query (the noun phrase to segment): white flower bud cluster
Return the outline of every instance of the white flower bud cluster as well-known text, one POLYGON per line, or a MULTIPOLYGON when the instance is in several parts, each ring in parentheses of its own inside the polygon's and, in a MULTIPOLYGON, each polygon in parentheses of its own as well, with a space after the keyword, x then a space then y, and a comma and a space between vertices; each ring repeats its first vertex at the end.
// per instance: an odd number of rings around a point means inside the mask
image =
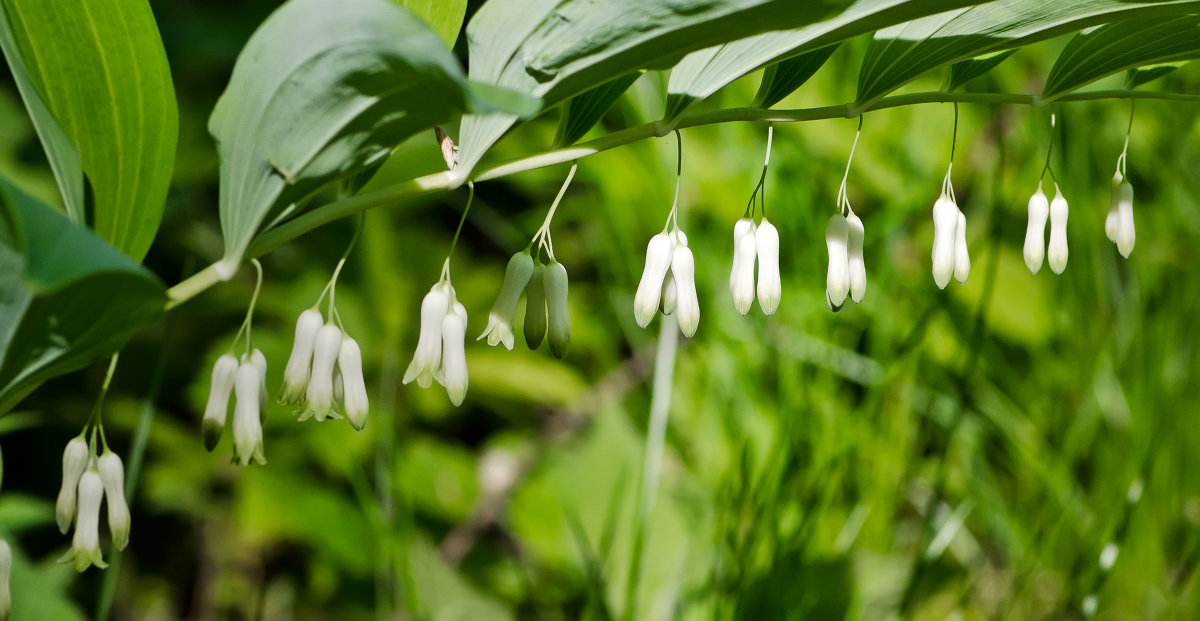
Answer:
POLYGON ((757 226, 751 217, 745 216, 736 222, 734 228, 734 252, 729 287, 738 314, 747 315, 757 294, 760 308, 768 317, 776 312, 781 298, 781 285, 779 269, 779 236, 776 228, 764 215, 757 226), (755 284, 755 268, 756 260, 758 265, 757 288, 755 284))
POLYGON ((369 405, 362 368, 362 353, 357 341, 343 332, 336 312, 331 303, 330 321, 326 322, 316 306, 302 312, 297 320, 293 347, 286 366, 280 401, 298 406, 299 421, 314 418, 318 421, 343 418, 343 413, 354 428, 359 431, 365 426, 369 405))
MULTIPOLYGON (((58 562, 73 562, 77 571, 81 572, 93 565, 103 569, 107 567, 100 550, 99 525, 101 504, 107 498, 108 522, 113 544, 117 550, 122 550, 128 545, 131 526, 131 519, 124 491, 124 470, 121 458, 106 446, 98 458, 95 451, 95 432, 91 444, 83 438, 86 432, 69 441, 63 453, 63 477, 56 505, 56 518, 61 532, 65 534, 74 525, 75 530, 71 547, 58 562)), ((4 545, 8 558, 0 558, 0 573, 6 573, 11 562, 11 551, 4 545)), ((1 604, 8 605, 8 594, 4 592, 1 604)), ((4 591, 8 580, 4 580, 4 591)))
POLYGON ((1118 250, 1123 257, 1128 258, 1133 251, 1136 239, 1133 211, 1133 205, 1134 191, 1132 186, 1121 170, 1124 161, 1122 156, 1121 163, 1112 180, 1112 190, 1110 208, 1105 221, 1105 230, 1107 238, 1117 246, 1118 250))
POLYGON ((966 238, 966 215, 958 208, 951 181, 951 172, 948 168, 940 195, 933 206, 934 236, 932 252, 932 273, 937 286, 944 289, 952 276, 961 283, 965 283, 969 275, 971 266, 966 238))
POLYGON ((857 304, 864 298, 867 283, 863 250, 865 231, 861 220, 847 205, 848 214, 834 213, 827 222, 825 233, 826 242, 829 259, 827 274, 826 302, 828 307, 835 312, 841 309, 848 295, 857 304))
POLYGON ((664 315, 675 314, 681 331, 686 337, 692 337, 696 332, 700 318, 700 311, 695 282, 694 257, 687 244, 687 236, 676 224, 672 229, 665 228, 648 242, 644 269, 634 300, 635 319, 640 327, 646 327, 661 308, 664 315))
POLYGON ((1052 271, 1056 274, 1061 274, 1065 269, 1068 258, 1067 228, 1068 204, 1056 182, 1055 197, 1049 202, 1040 184, 1028 202, 1028 221, 1023 253, 1027 268, 1035 275, 1040 269, 1044 258, 1047 259, 1052 271), (1050 225, 1050 238, 1047 250, 1045 239, 1045 227, 1048 218, 1050 225))
POLYGON ((423 388, 427 388, 435 381, 444 386, 451 401, 456 406, 461 405, 468 388, 468 376, 465 352, 465 334, 467 323, 467 314, 464 306, 457 301, 454 289, 448 277, 448 271, 444 269, 442 279, 436 283, 422 301, 419 338, 414 356, 403 378, 403 383, 407 385, 415 380, 423 388))
POLYGON ((202 432, 207 450, 212 451, 218 444, 227 420, 230 396, 234 398, 233 444, 233 460, 241 465, 248 465, 252 460, 261 465, 266 463, 263 446, 262 418, 265 414, 266 397, 265 380, 267 365, 265 357, 257 348, 237 359, 231 352, 220 356, 214 364, 208 400, 202 425, 202 432))

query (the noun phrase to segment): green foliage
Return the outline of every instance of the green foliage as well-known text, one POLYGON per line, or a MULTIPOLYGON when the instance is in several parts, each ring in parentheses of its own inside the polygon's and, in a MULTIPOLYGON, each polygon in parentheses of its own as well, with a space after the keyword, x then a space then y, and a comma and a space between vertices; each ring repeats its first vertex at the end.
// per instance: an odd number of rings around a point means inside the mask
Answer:
MULTIPOLYGON (((1062 52, 1049 73, 1042 97, 1052 99, 1111 74, 1140 67, 1191 60, 1200 57, 1200 17, 1195 14, 1164 18, 1158 17, 1133 20, 1098 27, 1076 35, 1062 52)), ((1161 72, 1152 76, 1144 76, 1146 81, 1162 76, 1161 72)))
POLYGON ((9 45, 3 46, 12 66, 18 66, 35 89, 21 89, 52 161, 68 210, 78 221, 83 202, 79 164, 89 180, 94 203, 88 221, 98 234, 138 262, 144 257, 158 230, 174 163, 178 124, 175 96, 166 56, 148 3, 144 0, 68 0, 52 2, 37 0, 5 0, 5 10, 19 53, 9 45), (78 152, 73 151, 63 138, 71 140, 78 152))
POLYGON ((636 71, 601 84, 570 99, 562 107, 562 113, 558 129, 553 144, 556 148, 572 145, 580 139, 594 126, 598 123, 614 104, 643 73, 636 71))
POLYGON ((0 226, 0 279, 0 325, 4 326, 0 339, 0 413, 4 413, 45 380, 79 368, 95 358, 118 350, 134 331, 159 319, 166 296, 162 285, 145 270, 92 233, 0 178, 0 198, 4 211, 0 226))
POLYGON ((860 106, 870 104, 925 72, 947 64, 1022 46, 1092 25, 1109 21, 1187 13, 1200 10, 1200 4, 1194 0, 1173 0, 1162 2, 1131 2, 1127 0, 998 0, 943 13, 881 30, 876 33, 863 61, 859 76, 857 101, 860 106))
POLYGON ((954 63, 951 67, 951 71, 947 90, 954 91, 969 81, 986 73, 1015 53, 1017 49, 1012 49, 982 55, 978 57, 969 59, 954 63))
POLYGON ((400 4, 427 23, 439 36, 448 48, 453 48, 460 32, 467 8, 467 0, 396 0, 400 4))
POLYGON ((819 70, 837 48, 835 44, 796 56, 766 67, 753 104, 758 107, 770 108, 801 86, 819 70))

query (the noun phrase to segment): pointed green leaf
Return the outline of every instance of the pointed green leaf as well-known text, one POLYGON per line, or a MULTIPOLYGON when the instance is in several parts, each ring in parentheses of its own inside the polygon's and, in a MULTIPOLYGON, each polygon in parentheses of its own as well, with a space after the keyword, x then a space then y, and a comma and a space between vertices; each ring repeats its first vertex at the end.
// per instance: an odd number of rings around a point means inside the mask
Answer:
MULTIPOLYGON (((145 0, 4 0, 6 12, 31 82, 51 113, 77 148, 94 197, 91 224, 95 231, 117 248, 140 262, 157 233, 173 168, 178 131, 178 114, 167 60, 151 9, 145 0)), ((72 166, 59 162, 63 166, 68 205, 76 200, 72 166)), ((63 149, 56 144, 51 159, 61 158, 63 149)))
POLYGON ((754 100, 754 107, 770 108, 799 88, 821 68, 840 44, 835 44, 804 53, 768 66, 764 71, 763 77, 754 100))
POLYGON ((84 175, 79 152, 48 107, 32 81, 20 48, 12 32, 4 3, 0 1, 0 48, 3 52, 39 139, 42 144, 60 192, 67 215, 73 222, 85 223, 84 175))
POLYGON ((448 48, 453 48, 460 32, 467 8, 467 0, 396 0, 403 6, 425 21, 438 35, 448 48))
POLYGON ((563 107, 559 127, 553 143, 553 148, 559 148, 573 144, 583 137, 607 112, 626 90, 643 74, 639 71, 635 71, 595 87, 572 98, 563 107))
POLYGON ((1145 66, 1129 70, 1125 88, 1132 89, 1165 76, 1187 63, 1186 62, 1166 63, 1145 66))
POLYGON ((952 63, 980 56, 987 53, 1011 49, 1101 23, 1148 17, 1174 15, 1200 11, 1200 0, 1175 0, 1135 2, 1128 0, 995 0, 986 3, 922 18, 877 32, 866 53, 859 77, 857 102, 860 107, 869 105, 925 72, 952 63))
MULTIPOLYGON (((685 54, 780 29, 797 29, 805 32, 799 43, 791 41, 756 60, 745 61, 742 74, 775 61, 893 23, 967 4, 961 0, 827 0, 799 2, 792 0, 613 0, 491 0, 483 5, 467 26, 471 77, 540 97, 547 107, 633 70, 673 64, 685 54)), ((459 139, 460 174, 467 175, 491 146, 518 120, 507 115, 464 116, 459 139)))
POLYGON ((1016 49, 1011 49, 982 55, 978 57, 954 63, 951 68, 951 73, 948 88, 952 92, 967 82, 980 76, 994 68, 1014 53, 1016 49))
POLYGON ((487 84, 468 84, 454 56, 431 29, 411 12, 386 0, 291 0, 270 16, 252 36, 236 62, 229 85, 218 102, 209 121, 209 131, 217 141, 221 160, 220 214, 226 247, 220 273, 227 278, 242 260, 246 248, 270 220, 294 215, 311 194, 332 182, 357 175, 381 162, 397 144, 416 133, 452 119, 463 110, 525 112, 539 108, 537 100, 487 84))
POLYGON ((1200 15, 1187 15, 1178 17, 1137 19, 1105 25, 1078 34, 1066 46, 1051 69, 1043 91, 1043 98, 1052 99, 1111 74, 1146 65, 1183 61, 1200 57, 1200 15))
POLYGON ((163 286, 149 272, 87 229, 68 220, 61 213, 22 192, 6 180, 0 178, 0 413, 6 412, 22 398, 47 379, 81 367, 97 357, 112 353, 122 346, 133 331, 159 319, 167 299, 163 286))

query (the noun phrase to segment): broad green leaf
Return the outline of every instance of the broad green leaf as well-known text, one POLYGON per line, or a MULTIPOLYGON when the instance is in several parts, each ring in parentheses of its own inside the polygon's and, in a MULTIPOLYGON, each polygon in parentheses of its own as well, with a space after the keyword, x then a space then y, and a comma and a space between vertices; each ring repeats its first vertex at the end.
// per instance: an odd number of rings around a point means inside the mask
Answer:
MULTIPOLYGON (((166 55, 147 0, 4 0, 8 17, 30 79, 51 113, 77 148, 94 197, 91 224, 96 233, 139 262, 150 247, 160 224, 173 168, 178 134, 178 113, 166 55)), ((69 165, 63 163, 69 201, 76 201, 73 171, 69 165)), ((50 158, 63 157, 57 144, 50 158)))
POLYGON ((162 284, 146 270, 93 233, 16 188, 4 179, 0 179, 0 380, 0 413, 6 412, 22 398, 47 379, 80 368, 93 359, 116 351, 134 331, 157 320, 162 314, 166 298, 162 284))
POLYGON ((1132 89, 1165 76, 1187 63, 1185 62, 1180 62, 1176 63, 1167 63, 1145 66, 1129 70, 1125 88, 1132 89))
POLYGON ((1170 0, 1154 2, 1137 2, 1126 0, 997 0, 919 19, 877 32, 866 53, 859 77, 857 103, 859 107, 867 106, 923 73, 948 64, 994 52, 1015 48, 1097 24, 1147 17, 1174 15, 1200 11, 1200 0, 1170 0))
POLYGON ((974 58, 954 63, 951 68, 948 90, 952 92, 967 82, 980 76, 994 68, 1014 53, 1015 49, 990 53, 974 58))
POLYGON ((448 48, 453 48, 460 32, 467 8, 467 0, 395 0, 421 18, 432 27, 448 48))
POLYGON ((1043 98, 1052 99, 1103 77, 1140 66, 1183 61, 1200 57, 1200 15, 1186 15, 1177 17, 1140 19, 1105 25, 1080 33, 1071 40, 1059 56, 1049 74, 1043 92, 1043 98))
POLYGON ((607 112, 626 90, 643 74, 639 71, 635 71, 607 82, 574 97, 564 104, 557 133, 553 145, 556 148, 572 145, 585 135, 607 112))
MULTIPOLYGON (((739 75, 776 60, 805 51, 804 44, 814 49, 882 26, 966 4, 961 0, 826 0, 799 2, 792 0, 613 0, 492 0, 484 4, 467 25, 471 77, 539 97, 550 107, 576 94, 636 69, 669 66, 686 54, 766 32, 815 26, 799 43, 786 45, 747 65, 739 75), (909 5, 927 7, 923 10, 904 10, 909 5)), ((518 119, 504 115, 464 116, 459 142, 459 173, 465 177, 489 149, 518 119)))
POLYGON ((754 100, 754 106, 762 108, 770 108, 800 87, 821 68, 839 45, 834 44, 792 57, 766 67, 757 93, 754 100))
POLYGON ((270 220, 293 215, 301 202, 326 184, 355 175, 380 163, 395 146, 413 134, 450 120, 468 108, 482 112, 496 109, 519 114, 537 110, 538 102, 488 84, 468 84, 453 54, 424 22, 408 10, 385 0, 291 0, 271 15, 252 36, 236 62, 229 84, 218 102, 209 121, 209 131, 217 141, 221 160, 220 215, 226 246, 220 272, 228 278, 240 262, 248 245, 270 220))
POLYGON ((48 107, 30 78, 21 50, 11 30, 4 2, 0 2, 0 45, 20 94, 25 103, 35 130, 44 149, 60 192, 67 215, 74 223, 85 223, 84 173, 78 151, 48 107))

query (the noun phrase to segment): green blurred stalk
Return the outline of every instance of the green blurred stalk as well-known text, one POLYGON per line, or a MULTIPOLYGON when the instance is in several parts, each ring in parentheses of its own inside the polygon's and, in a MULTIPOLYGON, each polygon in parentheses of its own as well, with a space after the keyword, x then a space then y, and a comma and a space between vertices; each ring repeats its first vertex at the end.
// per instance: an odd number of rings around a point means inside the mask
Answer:
POLYGON ((678 346, 679 332, 674 315, 661 316, 660 335, 656 355, 648 431, 635 513, 634 536, 625 599, 623 619, 629 621, 635 618, 645 539, 653 512, 661 471, 661 465, 667 420, 670 407, 674 365, 678 346))

